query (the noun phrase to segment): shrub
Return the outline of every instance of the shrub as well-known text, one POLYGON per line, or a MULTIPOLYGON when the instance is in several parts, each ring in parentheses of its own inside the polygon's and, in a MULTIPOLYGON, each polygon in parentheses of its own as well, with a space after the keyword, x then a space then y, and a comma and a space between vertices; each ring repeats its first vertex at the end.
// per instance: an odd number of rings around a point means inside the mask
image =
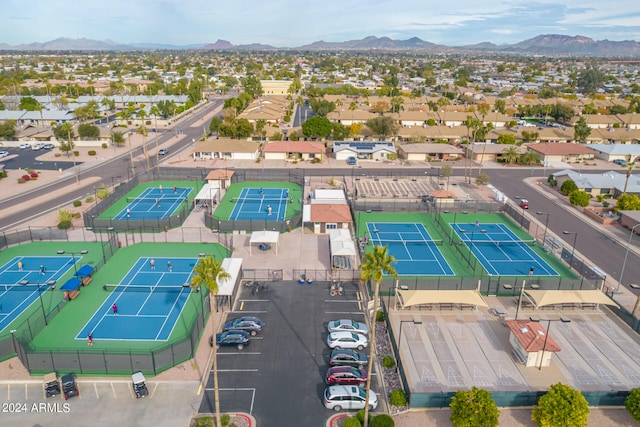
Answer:
POLYGON ((602 203, 605 208, 609 206, 610 204, 611 203, 607 201, 603 201, 602 203))
POLYGON ((103 149, 104 149, 108 148, 108 144, 106 143, 102 143, 101 145, 103 149))
POLYGON ((362 425, 362 423, 355 417, 350 417, 346 419, 345 419, 342 424, 342 427, 361 427, 362 425))
POLYGON ((36 173, 38 172, 34 169, 31 168, 27 170, 27 173, 32 174, 36 173))
POLYGON ((407 406, 407 397, 405 392, 401 389, 392 390, 389 401, 391 405, 400 407, 405 406, 407 406))
POLYGON ((70 210, 62 209, 58 209, 58 221, 60 222, 67 221, 71 221, 72 217, 72 213, 70 210))
POLYGON ((479 389, 474 386, 471 390, 459 390, 452 398, 450 405, 451 410, 450 419, 454 427, 480 426, 493 427, 498 427, 500 412, 490 393, 484 389, 479 389))
POLYGON ((396 425, 392 417, 386 414, 378 414, 372 419, 371 423, 371 427, 393 427, 396 425))
POLYGON ((77 157, 78 156, 80 155, 79 151, 73 151, 73 155, 77 157))
POLYGON ((60 221, 57 226, 58 229, 69 229, 71 226, 71 220, 63 220, 65 221, 60 221))
POLYGON ((230 421, 230 415, 226 414, 222 414, 220 418, 221 424, 223 426, 228 426, 230 421))
POLYGON ((394 358, 391 356, 385 356, 382 362, 384 367, 387 368, 391 368, 395 366, 396 364, 394 358))
POLYGON ((34 172, 35 173, 31 173, 30 176, 31 179, 37 179, 39 175, 38 174, 34 172))
POLYGON ((577 190, 578 190, 578 188, 574 181, 569 179, 569 180, 564 181, 561 186, 560 190, 563 194, 568 195, 577 190))
MULTIPOLYGON (((355 418, 362 424, 364 423, 364 410, 360 410, 356 412, 355 418)), ((370 412, 368 415, 368 419, 369 423, 367 424, 370 424, 372 416, 370 412)))
POLYGON ((22 178, 18 178, 17 181, 19 184, 25 183, 26 181, 22 178))
POLYGON ((72 212, 72 218, 75 219, 79 219, 81 216, 82 215, 78 212, 74 212, 73 214, 72 212))
POLYGON ((376 314, 376 322, 383 322, 385 319, 385 313, 382 311, 378 311, 376 314))
POLYGON ((570 194, 569 199, 571 204, 579 206, 584 207, 588 206, 590 201, 590 194, 580 190, 575 190, 577 191, 574 191, 570 194))
POLYGON ((560 383, 551 386, 547 393, 540 397, 537 405, 533 407, 532 415, 532 419, 538 426, 571 427, 583 427, 587 425, 589 411, 589 404, 580 391, 574 389, 570 386, 560 383))
POLYGON ((86 197, 85 201, 86 203, 90 203, 94 202, 94 198, 91 196, 87 196, 89 197, 86 197))
POLYGON ((214 417, 210 416, 205 416, 201 417, 195 418, 195 427, 213 427, 214 417))
POLYGON ((96 195, 98 199, 102 200, 108 196, 109 195, 109 191, 106 187, 102 187, 96 190, 96 195))
POLYGON ((630 390, 629 394, 624 403, 625 407, 634 420, 640 422, 640 388, 635 388, 630 390))
POLYGON ((73 200, 73 205, 74 207, 78 207, 82 205, 82 202, 79 200, 75 200, 74 202, 73 200))
POLYGON ((93 156, 97 155, 96 154, 96 151, 94 150, 89 150, 88 153, 88 155, 93 156))
POLYGON ((54 153, 54 157, 61 157, 61 153, 54 153))
POLYGON ((21 178, 25 181, 29 181, 31 179, 30 175, 23 175, 21 178))

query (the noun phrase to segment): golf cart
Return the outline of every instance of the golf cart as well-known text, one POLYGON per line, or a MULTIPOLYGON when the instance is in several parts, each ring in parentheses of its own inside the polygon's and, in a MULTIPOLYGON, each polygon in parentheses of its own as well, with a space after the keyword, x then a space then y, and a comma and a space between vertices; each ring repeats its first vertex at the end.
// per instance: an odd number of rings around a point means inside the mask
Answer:
POLYGON ((47 398, 57 395, 61 393, 60 385, 56 372, 45 374, 43 379, 44 381, 44 388, 45 394, 47 398))
POLYGON ((73 374, 69 373, 61 377, 62 387, 63 391, 65 400, 68 400, 69 398, 79 396, 79 391, 76 383, 73 374))
POLYGON ((145 397, 149 394, 148 389, 145 383, 145 378, 142 372, 137 372, 132 375, 133 390, 137 398, 145 397))

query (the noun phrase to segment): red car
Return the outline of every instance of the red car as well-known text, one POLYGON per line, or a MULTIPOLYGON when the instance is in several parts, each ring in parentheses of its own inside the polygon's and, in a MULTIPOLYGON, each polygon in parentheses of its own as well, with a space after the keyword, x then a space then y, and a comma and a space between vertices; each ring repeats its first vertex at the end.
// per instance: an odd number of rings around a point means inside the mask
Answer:
POLYGON ((528 200, 524 199, 521 199, 519 204, 520 208, 525 209, 529 209, 529 204, 528 200))
POLYGON ((356 368, 348 366, 336 366, 328 369, 325 378, 325 382, 329 385, 364 385, 367 380, 367 373, 356 368))

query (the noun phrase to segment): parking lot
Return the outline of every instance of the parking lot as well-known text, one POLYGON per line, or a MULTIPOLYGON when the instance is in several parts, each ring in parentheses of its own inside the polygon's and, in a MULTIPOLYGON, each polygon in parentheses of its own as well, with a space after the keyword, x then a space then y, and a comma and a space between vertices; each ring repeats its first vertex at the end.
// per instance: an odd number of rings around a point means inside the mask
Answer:
MULTIPOLYGON (((295 419, 297 425, 321 425, 334 413, 323 406, 324 377, 328 364, 330 350, 326 343, 326 325, 328 321, 343 318, 364 321, 362 298, 355 283, 343 284, 345 291, 344 296, 330 297, 328 282, 316 282, 312 285, 301 285, 294 281, 270 282, 268 291, 252 296, 249 289, 244 286, 232 312, 228 313, 227 320, 242 316, 257 316, 266 323, 263 332, 252 338, 250 344, 241 350, 231 347, 221 347, 218 351, 218 371, 221 412, 246 412, 254 416, 259 425, 289 425, 295 419)), ((213 377, 211 374, 200 409, 201 413, 214 413, 213 377)), ((382 390, 374 371, 372 389, 377 392, 382 390)))
POLYGON ((60 394, 46 399, 42 380, 30 380, 26 382, 0 383, 1 425, 40 425, 50 427, 65 427, 69 425, 88 425, 95 424, 95 420, 108 419, 112 425, 140 426, 157 425, 186 425, 194 410, 194 400, 198 386, 197 382, 178 382, 164 383, 147 381, 150 396, 140 399, 135 398, 130 380, 78 379, 79 396, 66 400, 60 394))
MULTIPOLYGON (((16 147, 4 147, 1 149, 9 154, 6 157, 0 158, 0 163, 4 164, 6 169, 28 169, 32 168, 38 170, 50 170, 67 169, 73 166, 73 159, 65 155, 55 158, 54 152, 59 153, 59 150, 49 150, 43 149, 39 150, 23 149, 16 147), (47 161, 37 159, 44 155, 47 161)), ((77 162, 79 165, 81 162, 77 162)))

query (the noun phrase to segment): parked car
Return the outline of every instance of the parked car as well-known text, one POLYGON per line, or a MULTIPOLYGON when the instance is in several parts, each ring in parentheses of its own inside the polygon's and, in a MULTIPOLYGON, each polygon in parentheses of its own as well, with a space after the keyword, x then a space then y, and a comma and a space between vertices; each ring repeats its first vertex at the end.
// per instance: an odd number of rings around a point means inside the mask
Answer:
POLYGON ((357 160, 356 157, 352 156, 349 156, 347 160, 348 165, 355 165, 357 164, 357 160))
POLYGON ((9 154, 9 152, 5 151, 0 151, 0 158, 7 157, 9 154))
POLYGON ((346 331, 353 332, 365 335, 368 335, 368 328, 366 324, 359 322, 351 320, 345 319, 341 319, 328 322, 327 329, 329 333, 333 332, 346 331))
POLYGON ((613 160, 613 164, 614 163, 621 166, 626 166, 627 164, 627 162, 625 160, 621 159, 617 159, 613 160))
POLYGON ((60 383, 56 373, 52 372, 43 376, 44 384, 44 388, 45 394, 47 398, 57 395, 61 393, 60 383))
POLYGON ((31 145, 27 143, 23 143, 19 145, 19 148, 22 149, 31 149, 31 145))
POLYGON ((519 204, 520 208, 525 209, 529 209, 529 203, 527 199, 521 199, 519 204))
POLYGON ((354 367, 346 366, 338 366, 336 367, 330 367, 327 371, 325 377, 325 383, 329 385, 355 385, 360 386, 366 384, 367 378, 367 373, 354 367))
POLYGON ((229 321, 225 323, 223 329, 224 331, 233 330, 240 330, 248 332, 250 335, 254 336, 258 333, 262 331, 264 324, 259 318, 255 317, 245 316, 229 321))
MULTIPOLYGON (((240 350, 250 343, 250 337, 249 333, 244 331, 238 330, 231 330, 216 334, 216 347, 219 348, 222 346, 236 346, 240 350)), ((210 345, 213 346, 213 336, 210 339, 210 345)))
POLYGON ((65 400, 74 397, 79 396, 79 390, 75 381, 74 374, 67 374, 62 376, 61 380, 62 384, 62 388, 65 400))
POLYGON ((167 150, 169 149, 160 149, 158 152, 159 155, 167 155, 169 151, 167 150))
POLYGON ((350 332, 333 332, 328 335, 327 339, 327 343, 330 348, 352 349, 363 350, 368 344, 368 339, 363 335, 350 332))
POLYGON ((48 143, 44 144, 43 145, 43 149, 50 150, 54 148, 55 147, 54 144, 48 143))
POLYGON ((360 368, 365 367, 368 363, 368 357, 367 355, 356 350, 348 349, 334 349, 331 353, 329 361, 329 366, 352 366, 360 368))
POLYGON ((32 144, 31 149, 34 151, 38 151, 44 148, 44 144, 40 143, 37 143, 33 145, 32 144))
POLYGON ((142 372, 137 372, 132 375, 132 385, 134 393, 137 398, 141 398, 146 396, 149 394, 148 389, 146 385, 146 380, 142 372))
MULTIPOLYGON (((328 386, 324 393, 324 404, 326 408, 331 409, 338 412, 344 409, 350 409, 357 410, 364 409, 366 404, 366 390, 356 386, 335 385, 335 386, 328 386)), ((372 389, 370 392, 368 405, 370 409, 375 409, 378 404, 377 394, 372 389)))

